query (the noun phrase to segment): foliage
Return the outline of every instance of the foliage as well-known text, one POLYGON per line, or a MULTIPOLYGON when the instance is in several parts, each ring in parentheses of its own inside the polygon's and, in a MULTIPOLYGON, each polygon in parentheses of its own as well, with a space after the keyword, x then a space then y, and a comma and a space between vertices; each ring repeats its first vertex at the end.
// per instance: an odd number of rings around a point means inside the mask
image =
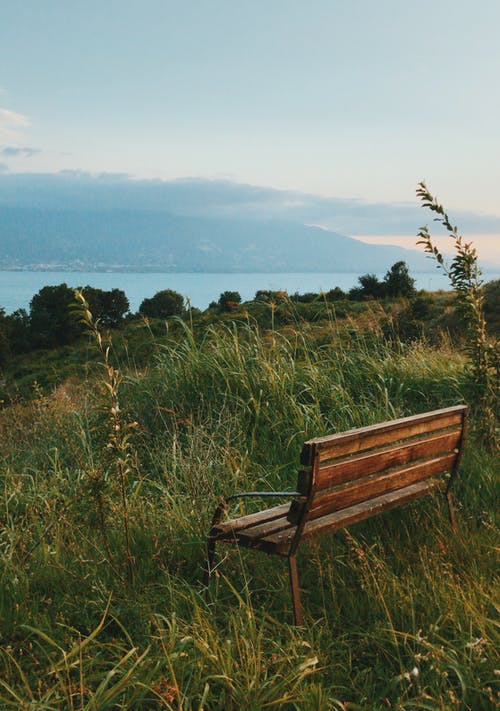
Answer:
POLYGON ((389 297, 404 297, 409 298, 414 296, 416 292, 414 284, 415 280, 409 276, 409 271, 408 267, 404 261, 397 261, 385 275, 383 285, 384 294, 389 297))
POLYGON ((69 344, 81 335, 82 329, 72 314, 71 307, 74 301, 74 291, 65 283, 55 286, 45 286, 38 293, 34 295, 30 303, 30 329, 32 346, 36 348, 45 348, 69 344))
POLYGON ((289 299, 288 292, 281 290, 259 290, 255 293, 254 300, 255 302, 273 303, 277 304, 287 302, 289 299))
POLYGON ((104 373, 103 385, 109 398, 106 448, 105 452, 106 456, 102 456, 100 464, 89 472, 90 488, 98 507, 100 528, 111 568, 120 575, 115 566, 114 555, 109 544, 106 510, 110 503, 105 500, 106 495, 113 496, 113 483, 108 470, 114 470, 117 480, 121 512, 121 520, 123 531, 129 583, 134 583, 134 563, 130 545, 129 507, 127 491, 129 478, 134 467, 130 438, 130 433, 136 423, 124 423, 121 415, 119 393, 122 382, 122 376, 119 370, 113 366, 110 360, 110 347, 105 345, 100 331, 83 293, 77 290, 75 294, 77 302, 74 310, 80 317, 81 323, 88 329, 88 333, 93 339, 101 358, 101 363, 104 373))
POLYGON ((123 318, 129 310, 129 302, 124 291, 116 288, 108 291, 93 287, 87 285, 80 290, 88 304, 90 310, 96 323, 101 327, 110 328, 116 328, 123 322, 123 318))
MULTIPOLYGON (((43 287, 31 300, 29 314, 22 308, 7 316, 0 316, 0 352, 2 337, 6 343, 4 363, 8 360, 7 356, 25 353, 35 349, 56 348, 72 344, 82 336, 82 327, 74 317, 71 310, 74 300, 74 290, 64 283, 59 285, 43 287)), ((122 324, 124 314, 129 310, 129 303, 124 291, 117 289, 107 291, 87 286, 82 290, 88 300, 100 328, 116 328, 122 324)))
POLYGON ((225 291, 219 295, 218 305, 222 311, 230 312, 234 311, 241 302, 241 295, 236 291, 225 291))
MULTIPOLYGON (((181 322, 177 336, 160 342, 150 366, 121 374, 116 402, 116 374, 103 368, 97 380, 70 383, 0 411, 0 620, 0 708, 11 709, 211 709, 225 711, 263 708, 380 711, 387 708, 471 711, 494 708, 498 701, 495 652, 499 644, 493 597, 497 583, 493 562, 498 531, 491 503, 498 488, 494 457, 471 439, 457 482, 460 536, 451 535, 446 510, 436 499, 391 512, 304 547, 299 557, 306 623, 303 629, 290 628, 291 610, 286 569, 278 560, 230 549, 208 597, 200 584, 205 552, 204 538, 218 497, 244 489, 294 487, 299 450, 306 437, 460 402, 466 386, 463 355, 448 347, 386 342, 376 330, 364 330, 352 319, 265 332, 250 323, 236 325, 222 319, 197 333, 181 322), (124 562, 121 498, 114 491, 117 451, 107 447, 115 420, 110 408, 119 404, 120 431, 137 420, 127 492, 130 551, 134 559, 134 586, 126 585, 109 564, 109 550, 118 570, 124 562), (91 478, 106 471, 107 541, 103 540, 95 498, 88 496, 91 478), (141 463, 141 474, 135 466, 135 450, 141 463)), ((375 305, 352 304, 370 324, 375 305)), ((93 339, 105 348, 99 359, 106 364, 106 336, 96 329, 93 339)), ((147 330, 136 323, 137 338, 147 330)))
POLYGON ((429 191, 424 182, 420 182, 416 193, 422 202, 422 206, 437 214, 436 220, 444 226, 453 241, 456 254, 450 265, 446 264, 444 257, 433 243, 427 226, 421 228, 418 234, 419 244, 423 245, 425 251, 435 259, 438 265, 448 277, 456 293, 466 329, 466 350, 469 357, 471 393, 474 405, 478 413, 478 424, 485 442, 494 447, 498 445, 498 418, 500 417, 498 384, 500 365, 499 342, 492 342, 487 331, 481 275, 477 260, 477 253, 471 242, 467 243, 459 233, 457 226, 453 226, 444 208, 429 191))
POLYGON ((10 351, 10 336, 9 321, 6 315, 4 310, 0 308, 0 367, 4 365, 8 358, 10 351))
POLYGON ((484 300, 484 312, 489 332, 492 333, 500 334, 500 278, 486 283, 483 288, 484 300))
POLYGON ((16 354, 28 352, 32 348, 31 337, 31 328, 29 315, 25 309, 19 309, 7 316, 8 328, 9 349, 11 353, 16 354))
POLYGON ((358 277, 359 287, 353 287, 349 292, 349 297, 353 299, 376 298, 381 298, 384 294, 384 287, 375 274, 366 274, 358 277))
POLYGON ((169 289, 158 291, 153 297, 143 300, 139 308, 139 313, 147 317, 165 319, 174 316, 181 316, 184 312, 184 297, 176 291, 169 289))
POLYGON ((416 292, 414 286, 415 280, 409 276, 408 266, 402 261, 398 261, 388 270, 382 282, 375 274, 366 274, 358 277, 359 287, 353 287, 349 292, 349 298, 356 300, 370 298, 376 299, 389 297, 392 298, 404 297, 409 298, 414 296, 416 292))
POLYGON ((325 298, 329 301, 337 301, 345 299, 347 297, 346 293, 339 287, 337 286, 325 293, 325 298))

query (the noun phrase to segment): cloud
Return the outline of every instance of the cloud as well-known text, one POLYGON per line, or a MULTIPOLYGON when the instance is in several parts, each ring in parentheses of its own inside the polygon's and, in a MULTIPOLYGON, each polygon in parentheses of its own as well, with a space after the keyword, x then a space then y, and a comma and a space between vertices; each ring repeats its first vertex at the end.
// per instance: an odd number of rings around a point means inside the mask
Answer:
POLYGON ((30 124, 28 117, 12 110, 0 107, 0 140, 8 140, 13 138, 18 130, 30 124))
POLYGON ((40 153, 40 150, 35 148, 29 147, 5 146, 0 148, 0 155, 7 158, 26 157, 31 157, 36 154, 40 153))
POLYGON ((25 126, 29 124, 28 118, 24 115, 14 111, 4 108, 0 108, 0 126, 9 126, 14 127, 25 126))
POLYGON ((4 163, 0 163, 0 174, 8 173, 9 170, 8 166, 4 163))
MULTIPOLYGON (((360 237, 400 237, 408 240, 408 246, 413 247, 416 233, 422 224, 430 222, 429 217, 418 204, 394 203, 371 203, 357 199, 326 197, 294 191, 280 190, 224 180, 189 178, 166 181, 158 179, 145 180, 112 173, 92 174, 82 170, 67 170, 57 173, 19 173, 2 176, 0 183, 0 199, 6 204, 4 195, 10 190, 17 204, 33 205, 33 195, 41 206, 57 206, 63 204, 69 209, 96 209, 94 208, 162 211, 181 216, 202 217, 231 217, 244 220, 249 219, 277 220, 319 226, 342 234, 360 237)), ((464 235, 500 235, 500 215, 485 215, 468 211, 454 211, 453 218, 464 235)))

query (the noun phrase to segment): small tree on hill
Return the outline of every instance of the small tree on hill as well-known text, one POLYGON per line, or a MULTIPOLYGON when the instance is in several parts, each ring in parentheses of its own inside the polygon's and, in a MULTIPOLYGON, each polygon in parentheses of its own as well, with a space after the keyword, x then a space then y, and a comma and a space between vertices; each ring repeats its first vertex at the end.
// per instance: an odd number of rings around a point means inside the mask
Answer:
POLYGON ((410 298, 415 295, 415 280, 409 276, 409 270, 407 264, 403 261, 398 261, 388 270, 384 278, 383 284, 385 295, 392 297, 405 297, 410 298))
POLYGON ((30 303, 30 318, 31 340, 34 347, 50 348, 69 344, 82 334, 82 328, 74 316, 71 309, 74 303, 74 291, 65 283, 55 286, 45 286, 38 293, 34 295, 30 303))
POLYGON ((124 291, 116 288, 108 291, 89 286, 85 286, 81 291, 97 324, 110 328, 115 328, 120 325, 124 316, 129 311, 129 302, 124 291))
POLYGON ((31 337, 30 317, 25 309, 19 309, 6 317, 8 322, 9 346, 11 353, 16 354, 22 353, 30 351, 32 346, 31 337))
POLYGON ((152 318, 160 318, 164 319, 174 316, 182 316, 185 310, 184 305, 184 297, 176 291, 169 289, 157 292, 153 297, 144 299, 139 308, 139 312, 143 315, 152 318))
POLYGON ((346 298, 346 293, 339 287, 337 286, 326 292, 325 297, 327 301, 336 301, 341 300, 346 298))
POLYGON ((3 366, 7 360, 10 350, 10 335, 9 320, 5 313, 4 309, 0 308, 0 366, 3 366))
POLYGON ((349 292, 349 298, 356 300, 361 300, 365 298, 381 298, 384 294, 384 284, 379 280, 375 274, 366 274, 358 277, 359 287, 353 287, 349 292))
POLYGON ((218 303, 222 311, 230 312, 234 311, 241 302, 241 295, 236 291, 225 291, 221 293, 219 298, 218 303))

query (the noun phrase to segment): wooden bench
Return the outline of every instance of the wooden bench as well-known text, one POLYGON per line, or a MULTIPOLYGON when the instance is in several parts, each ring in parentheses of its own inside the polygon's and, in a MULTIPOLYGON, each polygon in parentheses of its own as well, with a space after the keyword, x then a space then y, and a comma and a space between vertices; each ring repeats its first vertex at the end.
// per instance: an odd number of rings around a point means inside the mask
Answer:
POLYGON ((216 542, 223 541, 281 556, 288 559, 295 624, 302 625, 301 605, 296 560, 296 553, 300 543, 350 525, 439 490, 446 495, 452 528, 456 529, 450 490, 459 463, 466 429, 467 406, 460 405, 305 441, 302 451, 296 492, 245 492, 222 500, 216 510, 208 536, 206 584, 213 569, 216 542), (290 502, 226 521, 221 521, 228 503, 236 498, 278 496, 291 498, 290 502))

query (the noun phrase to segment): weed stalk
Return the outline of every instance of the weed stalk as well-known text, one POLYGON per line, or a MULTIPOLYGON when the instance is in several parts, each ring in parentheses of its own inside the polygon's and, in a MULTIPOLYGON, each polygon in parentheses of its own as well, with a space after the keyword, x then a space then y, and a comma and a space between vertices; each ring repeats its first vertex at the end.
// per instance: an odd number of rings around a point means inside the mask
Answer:
MULTIPOLYGON (((132 470, 133 461, 130 438, 131 430, 136 426, 135 422, 123 423, 120 410, 119 391, 122 380, 121 372, 110 362, 110 347, 105 345, 97 322, 90 311, 87 301, 81 291, 75 290, 75 296, 77 301, 80 320, 87 328, 101 356, 101 364, 104 370, 104 376, 103 383, 109 396, 109 430, 107 446, 117 476, 120 499, 121 519, 125 545, 125 555, 127 563, 128 581, 132 586, 134 581, 134 560, 131 549, 129 510, 127 494, 127 481, 132 470)), ((101 527, 105 535, 107 527, 105 521, 102 493, 97 486, 99 494, 97 499, 98 503, 101 527)), ((105 541, 108 536, 104 535, 105 541)), ((110 565, 114 567, 111 560, 110 565)))
POLYGON ((435 220, 443 225, 453 240, 456 253, 451 263, 447 264, 442 254, 434 244, 428 226, 420 227, 417 244, 422 244, 425 252, 431 255, 437 262, 438 266, 447 276, 458 297, 458 304, 466 325, 466 350, 470 363, 470 373, 477 414, 477 422, 478 432, 485 444, 495 449, 498 449, 498 390, 497 386, 498 364, 498 342, 492 342, 488 336, 484 311, 484 298, 482 287, 481 272, 478 265, 476 249, 459 234, 457 226, 453 226, 444 208, 431 193, 424 182, 420 182, 416 192, 424 207, 437 214, 435 220))

